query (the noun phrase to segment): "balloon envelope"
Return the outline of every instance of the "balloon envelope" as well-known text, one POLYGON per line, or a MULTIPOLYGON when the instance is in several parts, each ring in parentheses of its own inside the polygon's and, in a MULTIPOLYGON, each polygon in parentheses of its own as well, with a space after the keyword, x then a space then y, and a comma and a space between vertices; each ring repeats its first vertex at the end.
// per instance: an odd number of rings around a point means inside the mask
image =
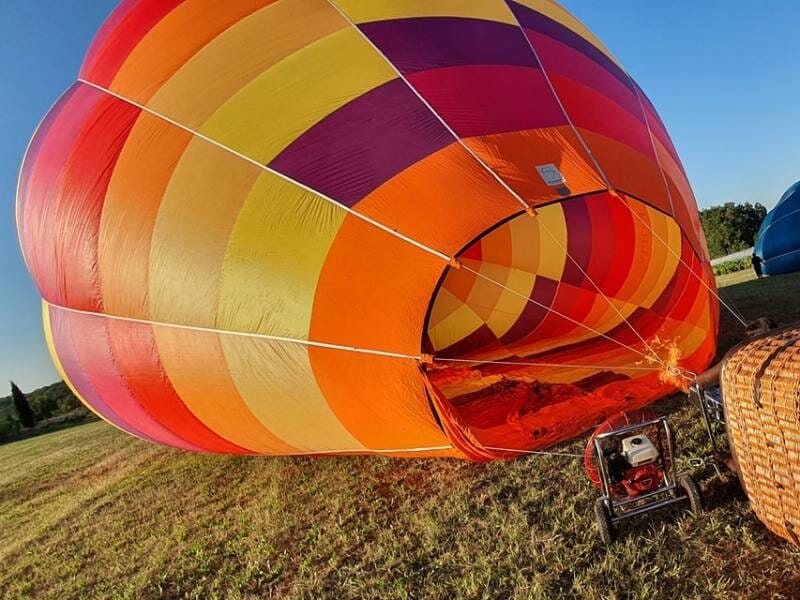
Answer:
POLYGON ((762 274, 773 275, 783 274, 800 270, 800 181, 790 187, 781 197, 777 205, 767 213, 760 227, 753 253, 761 262, 762 274))
POLYGON ((78 80, 52 108, 33 138, 20 175, 17 214, 23 255, 43 297, 44 325, 53 360, 81 399, 109 423, 146 440, 195 451, 262 454, 361 453, 489 459, 545 446, 577 434, 621 409, 636 408, 677 389, 676 368, 700 371, 714 356, 718 307, 695 200, 670 138, 649 100, 599 40, 569 13, 552 1, 327 0, 127 0, 107 20, 88 52, 78 80))

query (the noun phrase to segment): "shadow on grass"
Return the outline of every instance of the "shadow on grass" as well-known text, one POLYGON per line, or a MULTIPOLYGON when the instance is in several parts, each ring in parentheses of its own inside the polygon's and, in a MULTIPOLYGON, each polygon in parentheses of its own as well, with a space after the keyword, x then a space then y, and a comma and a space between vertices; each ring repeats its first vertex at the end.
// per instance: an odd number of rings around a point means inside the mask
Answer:
MULTIPOLYGON (((787 324, 800 320, 800 304, 797 300, 797 296, 800 291, 800 272, 783 275, 755 279, 719 288, 720 297, 743 317, 747 323, 761 317, 767 317, 781 324, 787 324)), ((721 358, 732 347, 744 338, 743 326, 725 307, 721 307, 720 332, 718 339, 718 354, 721 358)))

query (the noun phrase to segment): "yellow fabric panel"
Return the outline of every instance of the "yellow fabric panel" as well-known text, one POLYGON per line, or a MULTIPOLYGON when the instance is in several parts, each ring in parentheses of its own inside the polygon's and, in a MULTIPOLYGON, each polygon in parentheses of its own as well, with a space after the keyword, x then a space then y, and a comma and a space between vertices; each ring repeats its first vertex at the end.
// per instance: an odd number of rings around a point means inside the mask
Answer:
POLYGON ((161 322, 209 327, 215 327, 220 273, 230 234, 243 202, 262 170, 221 149, 197 138, 191 142, 174 172, 163 198, 154 229, 150 254, 149 298, 151 319, 161 322))
POLYGON ((541 257, 537 274, 557 281, 561 279, 567 258, 566 253, 567 227, 563 210, 560 204, 553 204, 538 209, 538 213, 535 217, 539 222, 541 232, 539 238, 539 256, 541 257), (553 236, 562 242, 561 247, 553 241, 553 236), (552 236, 547 233, 549 231, 552 236))
POLYGON ((516 24, 514 17, 503 0, 426 0, 422 3, 418 0, 331 0, 346 13, 353 22, 358 23, 414 17, 448 16, 474 18, 516 24))
POLYGON ((435 350, 437 351, 447 347, 463 338, 466 332, 471 332, 477 329, 483 325, 484 319, 475 313, 473 309, 467 304, 461 304, 458 308, 443 319, 436 325, 429 329, 429 336, 435 350))
POLYGON ((226 101, 245 85, 270 67, 313 42, 349 25, 326 0, 281 0, 263 8, 234 25, 202 49, 175 73, 152 98, 147 106, 193 128, 200 126, 226 101))
POLYGON ((355 29, 349 28, 332 34, 296 52, 269 69, 246 86, 215 112, 201 128, 201 132, 261 162, 268 163, 292 141, 322 119, 351 100, 396 77, 396 73, 355 29))
POLYGON ((442 285, 437 293, 436 302, 432 304, 429 320, 429 327, 435 327, 452 313, 460 308, 463 303, 445 287, 442 285))
POLYGON ((296 449, 278 441, 252 413, 238 392, 230 376, 220 340, 220 334, 159 326, 155 326, 153 330, 158 348, 160 361, 173 387, 185 405, 201 422, 218 435, 242 447, 257 453, 276 454, 290 454, 296 449))
MULTIPOLYGON (((503 293, 507 293, 503 286, 510 288, 508 280, 511 275, 511 270, 508 266, 494 264, 490 262, 485 262, 478 264, 471 261, 464 261, 471 267, 492 280, 492 282, 482 277, 477 278, 471 290, 466 302, 484 321, 488 321, 492 316, 496 305, 503 293)), ((524 289, 518 292, 525 294, 524 289)))
POLYGON ((150 318, 148 311, 148 285, 151 236, 163 194, 171 176, 173 168, 190 141, 190 136, 161 119, 143 112, 137 120, 128 137, 114 168, 105 197, 99 230, 98 253, 98 268, 105 313, 144 319, 150 318))
POLYGON ((143 104, 147 103, 154 93, 194 54, 231 26, 274 0, 239 0, 224 2, 217 0, 184 0, 150 29, 143 39, 139 41, 127 57, 109 87, 114 91, 143 104))
POLYGON ((348 432, 336 417, 320 391, 310 365, 307 347, 300 344, 285 343, 243 336, 225 335, 221 339, 230 372, 238 390, 252 412, 278 437, 299 450, 311 451, 364 449, 363 445, 348 432))
POLYGON ((514 0, 520 4, 528 7, 552 19, 576 33, 588 41, 619 66, 619 63, 604 44, 581 22, 568 11, 555 1, 551 0, 514 0))
POLYGON ((346 214, 345 210, 273 174, 264 172, 259 177, 243 205, 230 236, 220 279, 219 302, 217 323, 221 328, 303 339, 308 339, 313 301, 319 275, 329 248, 346 214))
POLYGON ((546 234, 542 230, 538 215, 530 218, 513 219, 507 223, 511 238, 511 247, 516 250, 513 258, 515 266, 530 273, 539 273, 541 258, 541 236, 546 234))
POLYGON ((527 299, 534 286, 536 276, 530 272, 518 269, 511 269, 505 285, 514 290, 516 294, 503 289, 496 303, 494 310, 487 320, 487 324, 498 338, 502 337, 516 322, 528 303, 527 299))
POLYGON ((659 239, 653 236, 652 241, 653 246, 651 254, 651 268, 646 279, 641 284, 641 288, 646 294, 640 304, 649 308, 659 297, 674 275, 679 262, 680 250, 680 230, 673 219, 652 209, 648 209, 653 217, 651 222, 655 233, 672 248, 673 252, 669 251, 659 239))

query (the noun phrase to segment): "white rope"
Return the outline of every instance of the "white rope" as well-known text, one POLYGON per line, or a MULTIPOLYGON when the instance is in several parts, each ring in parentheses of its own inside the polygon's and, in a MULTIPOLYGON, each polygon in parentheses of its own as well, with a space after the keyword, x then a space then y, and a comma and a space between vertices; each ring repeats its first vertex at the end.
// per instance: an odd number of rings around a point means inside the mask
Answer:
POLYGON ((462 269, 469 271, 478 276, 531 303, 557 315, 558 316, 576 325, 584 328, 597 336, 602 337, 619 345, 643 357, 648 360, 652 360, 653 358, 642 352, 591 327, 567 316, 553 308, 545 305, 499 282, 484 274, 465 265, 462 265, 462 269))
MULTIPOLYGON (((655 144, 655 138, 652 132, 644 103, 637 85, 629 73, 625 73, 634 89, 642 114, 644 118, 651 144, 652 150, 662 178, 670 206, 671 213, 674 219, 675 211, 673 199, 667 176, 665 172, 655 144)), ((725 306, 740 322, 744 323, 743 315, 729 298, 726 297, 732 307, 725 306)), ((720 290, 717 297, 724 306, 724 304, 721 299, 722 291, 720 290)))
POLYGON ((259 168, 301 188, 335 205, 356 217, 396 237, 444 260, 450 262, 450 256, 413 239, 357 211, 317 190, 238 151, 153 109, 92 82, 79 78, 78 81, 129 104, 221 149, 259 168))
MULTIPOLYGON (((132 100, 96 84, 79 78, 78 81, 129 104, 217 147, 259 168, 285 180, 324 199, 386 232, 442 259, 451 264, 455 260, 446 254, 414 240, 348 207, 312 188, 287 176, 228 146, 158 112, 132 100)), ((321 347, 327 347, 346 350, 421 360, 420 356, 415 357, 396 353, 329 344, 321 347)), ((284 338, 263 336, 267 339, 272 339, 294 343, 306 343, 306 345, 322 345, 317 342, 305 342, 291 338, 284 338)), ((211 329, 196 328, 165 323, 154 323, 144 320, 140 322, 216 332, 221 330, 211 329)), ((574 320, 564 317, 578 325, 584 327, 593 332, 597 331, 574 320)), ((605 335, 604 337, 629 349, 630 347, 605 335)), ((242 335, 252 335, 247 333, 222 330, 228 333, 242 335)), ((478 274, 496 285, 502 285, 488 277, 478 274)), ((132 320, 125 317, 108 315, 102 315, 114 318, 132 320)), ((549 311, 554 310, 544 305, 539 305, 549 311)), ((65 307, 58 307, 67 310, 76 310, 65 307)))
POLYGON ((484 446, 485 449, 506 452, 513 452, 530 455, 535 455, 556 456, 574 458, 583 458, 584 454, 578 454, 557 452, 543 451, 528 450, 509 448, 489 446, 484 446))
POLYGON ((453 358, 434 357, 434 362, 454 362, 476 364, 498 364, 518 366, 550 367, 555 368, 570 368, 590 370, 643 371, 662 371, 661 367, 624 366, 596 365, 561 363, 533 362, 505 360, 480 360, 453 358))
POLYGON ((57 309, 72 313, 121 321, 184 330, 244 337, 262 339, 287 343, 367 354, 420 361, 423 359, 420 355, 413 355, 373 349, 308 340, 233 330, 170 323, 117 315, 67 307, 44 301, 47 305, 57 309))
POLYGON ((700 281, 703 285, 745 328, 749 325, 738 315, 705 281, 702 277, 699 276, 667 242, 661 238, 658 234, 627 202, 617 195, 619 200, 640 222, 644 224, 654 237, 660 241, 670 253, 672 253, 686 269, 700 281))
POLYGON ((541 219, 539 223, 545 231, 553 240, 586 278, 599 294, 611 307, 617 315, 629 328, 649 351, 654 359, 661 365, 665 365, 656 352, 637 330, 633 326, 630 322, 603 291, 599 287, 586 272, 575 259, 572 258, 566 248, 545 224, 541 219))
MULTIPOLYGON (((463 140, 449 125, 395 65, 349 17, 346 13, 337 6, 335 0, 327 0, 340 14, 384 60, 438 121, 487 173, 495 179, 530 215, 532 206, 527 202, 512 188, 470 147, 463 140)), ((559 245, 569 259, 574 263, 595 289, 652 354, 655 361, 664 364, 652 348, 627 319, 602 291, 543 222, 539 221, 542 227, 559 245)), ((579 135, 556 93, 555 89, 547 76, 543 66, 539 60, 535 50, 519 24, 517 23, 522 35, 526 39, 549 84, 554 96, 561 107, 565 117, 575 131, 605 182, 607 188, 611 188, 608 180, 586 144, 579 135)))
POLYGON ((612 186, 610 181, 588 144, 574 124, 556 90, 552 81, 532 42, 527 35, 513 10, 506 1, 507 7, 519 29, 521 34, 526 41, 534 57, 541 69, 543 76, 549 87, 554 98, 558 104, 565 119, 572 130, 582 145, 587 154, 590 158, 597 172, 602 179, 606 189, 611 190, 612 186))
POLYGON ((670 206, 671 215, 675 215, 673 200, 667 177, 660 159, 657 150, 644 103, 642 99, 637 85, 629 73, 625 73, 633 88, 641 111, 644 118, 653 154, 664 184, 670 206))
POLYGON ((448 450, 454 447, 450 445, 444 445, 442 446, 437 446, 393 449, 379 449, 361 448, 338 450, 328 450, 312 451, 296 452, 281 454, 281 456, 302 456, 326 454, 365 454, 369 453, 382 454, 389 454, 409 452, 424 452, 431 451, 448 450))

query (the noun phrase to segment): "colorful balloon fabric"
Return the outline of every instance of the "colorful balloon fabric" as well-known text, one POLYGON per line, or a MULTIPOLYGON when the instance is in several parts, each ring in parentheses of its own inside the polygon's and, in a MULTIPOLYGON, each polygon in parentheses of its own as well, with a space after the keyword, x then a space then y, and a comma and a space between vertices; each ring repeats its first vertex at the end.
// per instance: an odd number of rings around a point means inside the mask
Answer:
POLYGON ((775 275, 793 272, 800 270, 800 181, 794 184, 783 194, 775 207, 767 213, 760 227, 754 250, 754 254, 761 263, 761 270, 764 275, 775 275))
POLYGON ((52 357, 71 387, 101 418, 142 439, 193 451, 252 454, 378 453, 395 456, 442 456, 483 460, 511 456, 574 436, 622 409, 633 409, 672 392, 714 357, 719 308, 693 193, 666 130, 646 96, 592 32, 551 0, 126 0, 110 17, 93 42, 76 83, 59 99, 36 132, 22 166, 17 203, 18 229, 25 259, 43 297, 44 326, 52 357))

